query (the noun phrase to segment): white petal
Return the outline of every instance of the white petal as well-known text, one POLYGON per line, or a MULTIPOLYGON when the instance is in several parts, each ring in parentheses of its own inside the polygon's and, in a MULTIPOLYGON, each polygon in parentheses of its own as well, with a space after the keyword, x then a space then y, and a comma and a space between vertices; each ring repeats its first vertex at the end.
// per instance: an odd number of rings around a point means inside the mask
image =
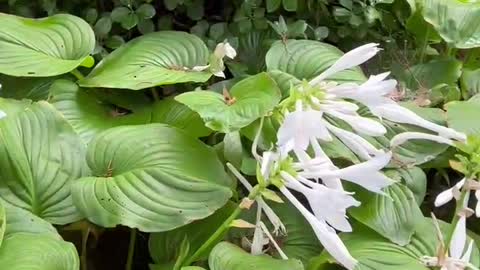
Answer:
POLYGON ((330 229, 326 224, 321 222, 300 203, 286 187, 281 187, 280 190, 285 196, 300 212, 304 216, 311 226, 320 242, 327 252, 341 264, 349 270, 354 270, 354 269, 358 262, 351 256, 348 250, 343 243, 336 233, 330 229))
POLYGON ((263 154, 261 166, 261 174, 264 179, 268 179, 270 175, 270 170, 271 172, 272 167, 277 159, 278 159, 278 155, 275 153, 271 151, 267 151, 263 153, 263 154))
POLYGON ((265 214, 270 222, 274 227, 274 233, 278 233, 285 234, 286 232, 286 228, 279 217, 278 216, 267 204, 262 198, 258 198, 257 201, 262 210, 265 214))
POLYGON ((353 198, 349 193, 342 191, 328 188, 320 184, 312 183, 313 189, 306 187, 296 181, 287 183, 287 187, 292 188, 297 191, 302 193, 307 199, 316 217, 327 222, 332 227, 340 231, 347 232, 351 232, 352 228, 346 216, 346 209, 353 206, 357 207, 361 204, 353 198))
POLYGON ((409 124, 418 126, 432 131, 437 133, 441 136, 449 139, 453 139, 462 141, 466 141, 466 135, 453 129, 442 126, 428 121, 422 118, 413 112, 397 104, 394 101, 390 100, 382 104, 371 108, 372 113, 381 118, 384 118, 391 121, 404 124, 409 124))
POLYGON ((326 113, 342 120, 348 123, 356 132, 370 136, 379 136, 384 135, 387 131, 385 127, 380 123, 372 119, 367 118, 356 115, 351 115, 343 113, 338 111, 332 110, 327 110, 326 113))
POLYGON ((309 82, 311 85, 315 85, 319 83, 330 76, 340 71, 352 68, 361 64, 367 61, 377 54, 381 50, 378 48, 378 44, 370 43, 356 48, 346 53, 336 61, 333 65, 318 76, 309 82))
POLYGON ((475 213, 477 217, 480 217, 480 190, 476 190, 475 192, 475 196, 477 200, 476 206, 475 213))
POLYGON ((252 239, 251 254, 254 255, 259 255, 263 254, 263 246, 267 243, 268 245, 268 240, 265 236, 261 227, 260 228, 261 216, 261 209, 259 206, 257 209, 257 216, 256 218, 257 220, 254 233, 253 240, 252 239))
POLYGON ((405 132, 397 135, 392 138, 390 143, 391 147, 396 147, 410 140, 427 140, 449 145, 454 146, 454 144, 452 140, 436 135, 418 132, 405 132))
POLYGON ((197 71, 198 72, 203 71, 209 68, 210 66, 211 65, 208 65, 204 66, 196 66, 192 68, 193 71, 197 71))
POLYGON ((474 242, 472 239, 469 244, 467 249, 461 259, 462 261, 467 263, 470 262, 471 256, 473 250, 473 246, 474 242))
POLYGON ((297 110, 297 111, 290 113, 286 116, 282 125, 281 125, 277 134, 279 148, 280 147, 286 148, 287 151, 296 148, 303 150, 307 149, 309 144, 310 138, 315 138, 330 141, 332 138, 328 131, 321 121, 323 117, 323 112, 313 110, 301 111, 297 110), (288 148, 284 147, 288 145, 290 146, 288 148))
POLYGON ((7 115, 4 111, 0 110, 0 119, 1 119, 7 116, 7 115))
POLYGON ((454 194, 453 190, 455 189, 460 190, 463 186, 465 183, 466 179, 465 178, 460 181, 453 187, 442 192, 438 195, 437 196, 434 204, 435 204, 436 207, 439 207, 447 203, 453 199, 454 198, 454 194))
POLYGON ((351 150, 360 157, 366 160, 371 159, 371 156, 379 155, 385 153, 381 150, 377 149, 370 143, 366 140, 360 136, 354 133, 336 127, 328 123, 326 123, 327 128, 336 136, 351 150))
POLYGON ((223 71, 219 71, 212 74, 217 77, 226 78, 225 73, 223 71))
POLYGON ((465 247, 466 241, 466 217, 465 215, 461 215, 459 220, 454 230, 451 241, 450 246, 450 257, 456 259, 460 259, 463 253, 465 247))
POLYGON ((355 183, 361 186, 370 191, 378 193, 383 193, 382 189, 394 183, 394 181, 383 174, 378 172, 388 164, 392 156, 391 152, 375 157, 368 161, 341 169, 333 173, 338 177, 345 180, 355 183))
POLYGON ((225 46, 225 54, 228 58, 233 59, 237 56, 237 53, 235 49, 227 42, 226 42, 224 46, 225 46))
POLYGON ((280 256, 283 260, 288 260, 288 257, 280 247, 268 230, 268 229, 264 223, 260 221, 260 226, 265 234, 267 236, 270 241, 270 243, 272 243, 280 256))

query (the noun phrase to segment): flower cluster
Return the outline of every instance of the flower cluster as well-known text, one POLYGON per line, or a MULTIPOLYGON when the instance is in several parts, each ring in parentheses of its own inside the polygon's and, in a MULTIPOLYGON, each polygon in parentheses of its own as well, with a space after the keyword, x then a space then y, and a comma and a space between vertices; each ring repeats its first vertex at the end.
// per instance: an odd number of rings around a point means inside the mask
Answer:
MULTIPOLYGON (((375 193, 383 194, 382 189, 394 183, 380 171, 391 161, 392 153, 375 147, 361 136, 383 136, 387 131, 382 123, 384 119, 397 123, 415 125, 432 132, 431 133, 409 132, 399 134, 390 141, 393 148, 408 140, 415 139, 426 139, 448 144, 466 140, 465 135, 452 129, 429 122, 398 104, 389 97, 396 88, 397 81, 388 78, 388 73, 372 76, 363 84, 347 83, 340 84, 328 79, 336 73, 359 65, 370 59, 380 51, 377 44, 367 44, 345 54, 329 68, 312 80, 292 88, 290 96, 280 104, 283 120, 277 134, 277 148, 273 151, 265 151, 262 156, 253 153, 261 165, 258 178, 278 187, 281 192, 302 214, 310 224, 322 245, 338 262, 348 269, 354 269, 357 263, 339 237, 336 231, 351 232, 352 228, 346 216, 347 208, 360 206, 360 202, 353 197, 353 193, 345 192, 341 181, 349 181, 375 193), (338 138, 361 159, 361 163, 342 168, 337 167, 322 149, 321 144, 331 142, 334 136, 338 138), (313 213, 308 210, 295 196, 290 190, 303 194, 308 201, 313 213), (359 105, 366 106, 376 118, 363 117, 358 113, 359 105), (339 120, 349 125, 350 129, 335 125, 339 120)), ((264 201, 259 201, 261 208, 266 210, 264 201)), ((279 224, 278 217, 273 218, 279 224)))

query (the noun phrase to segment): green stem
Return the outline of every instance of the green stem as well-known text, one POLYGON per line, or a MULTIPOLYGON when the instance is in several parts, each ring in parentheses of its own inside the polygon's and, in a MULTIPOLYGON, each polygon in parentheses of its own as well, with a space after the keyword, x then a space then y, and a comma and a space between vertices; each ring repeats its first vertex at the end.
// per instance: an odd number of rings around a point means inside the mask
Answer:
POLYGON ((90 232, 90 227, 87 227, 86 231, 82 232, 82 249, 80 258, 81 260, 81 269, 83 270, 87 270, 88 265, 87 256, 87 245, 88 239, 90 232))
MULTIPOLYGON (((217 243, 218 239, 224 235, 228 231, 231 226, 231 223, 241 214, 244 209, 240 203, 239 205, 217 230, 212 234, 206 242, 196 250, 194 254, 187 260, 185 262, 182 266, 188 266, 198 260, 203 253, 212 248, 213 245, 217 243)), ((260 192, 260 188, 257 186, 249 193, 248 199, 253 200, 257 197, 260 192)))
POLYGON ((130 231, 130 241, 129 245, 127 261, 125 269, 127 270, 131 270, 132 268, 134 255, 136 242, 136 235, 137 233, 136 229, 132 228, 130 231))
POLYGON ((467 182, 462 190, 460 198, 457 203, 454 216, 451 223, 451 228, 447 239, 446 240, 446 250, 448 250, 450 246, 453 236, 453 234, 458 223, 460 219, 460 212, 465 209, 468 205, 468 201, 470 196, 470 190, 466 187, 468 184, 468 180, 465 182, 467 182))
POLYGON ((156 89, 155 88, 151 88, 151 92, 153 97, 155 101, 159 101, 160 99, 159 95, 156 89))
POLYGON ((78 80, 84 79, 84 76, 79 70, 75 69, 71 71, 71 74, 75 76, 78 80))
POLYGON ((428 47, 428 38, 430 34, 430 29, 428 26, 425 35, 424 43, 422 44, 422 48, 420 54, 420 60, 419 58, 420 63, 423 63, 426 51, 427 45, 428 47))

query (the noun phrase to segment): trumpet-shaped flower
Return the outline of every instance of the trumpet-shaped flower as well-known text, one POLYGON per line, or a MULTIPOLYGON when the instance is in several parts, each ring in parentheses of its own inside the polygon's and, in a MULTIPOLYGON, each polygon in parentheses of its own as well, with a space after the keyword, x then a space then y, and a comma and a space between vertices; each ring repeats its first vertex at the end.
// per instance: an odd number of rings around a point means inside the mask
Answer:
POLYGON ((200 66, 196 66, 191 69, 194 71, 204 71, 208 69, 217 77, 225 78, 224 70, 224 66, 223 59, 226 57, 233 59, 238 55, 236 51, 226 40, 225 42, 219 43, 216 47, 210 59, 210 63, 208 65, 200 66))
POLYGON ((391 142, 392 146, 397 146, 408 140, 414 139, 431 140, 452 145, 454 140, 462 141, 466 139, 466 135, 452 129, 427 121, 408 109, 398 104, 389 97, 396 88, 397 82, 392 79, 388 79, 389 72, 371 76, 363 84, 349 83, 340 84, 327 80, 336 73, 360 65, 374 56, 380 51, 377 44, 366 44, 343 55, 329 68, 306 84, 293 88, 290 97, 283 102, 285 117, 277 135, 279 148, 283 154, 291 151, 306 150, 313 141, 328 142, 332 140, 332 134, 339 138, 342 142, 361 158, 366 160, 383 153, 382 149, 378 149, 358 135, 377 136, 384 135, 387 131, 381 121, 386 120, 398 123, 418 126, 435 133, 431 134, 416 132, 409 132, 397 135, 391 142), (356 101, 367 107, 374 116, 378 117, 378 121, 358 114, 359 106, 349 100, 356 101), (339 120, 345 122, 354 132, 333 124, 339 120))

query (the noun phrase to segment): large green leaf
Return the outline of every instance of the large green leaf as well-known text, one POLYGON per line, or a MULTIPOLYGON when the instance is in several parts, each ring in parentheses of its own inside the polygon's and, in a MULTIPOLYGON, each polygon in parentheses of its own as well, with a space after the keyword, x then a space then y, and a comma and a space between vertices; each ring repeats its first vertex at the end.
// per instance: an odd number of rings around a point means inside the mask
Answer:
POLYGON ((52 86, 50 90, 50 101, 64 116, 87 144, 94 136, 103 131, 116 126, 155 123, 166 123, 186 130, 193 136, 203 136, 207 135, 211 132, 204 124, 198 114, 192 111, 187 107, 171 99, 167 99, 159 101, 153 104, 149 101, 139 92, 125 91, 118 91, 120 90, 106 92, 98 89, 81 88, 76 84, 70 81, 64 80, 58 80, 52 86), (122 92, 120 96, 115 96, 114 93, 122 92))
POLYGON ((353 207, 349 209, 349 214, 356 219, 374 230, 391 241, 402 246, 408 244, 418 224, 424 218, 412 192, 404 185, 399 182, 383 190, 387 195, 374 194, 359 188, 355 188, 355 198, 359 200, 362 204, 358 207, 353 207))
POLYGON ((478 18, 480 15, 480 3, 461 0, 425 0, 423 4, 423 15, 426 21, 433 25, 433 26, 444 40, 449 43, 458 48, 466 49, 480 46, 480 26, 478 23, 478 18))
POLYGON ((82 217, 73 204, 70 194, 70 186, 73 181, 87 174, 84 158, 85 149, 79 137, 61 115, 49 104, 45 102, 38 102, 30 105, 20 112, 8 116, 0 121, 0 168, 0 197, 9 204, 25 209, 55 224, 65 224, 78 220, 82 217))
POLYGON ((90 74, 84 79, 79 82, 82 87, 95 87, 116 88, 137 90, 155 86, 189 82, 206 82, 212 75, 207 72, 198 72, 190 70, 196 66, 206 66, 209 55, 209 51, 202 40, 196 36, 183 32, 165 31, 152 33, 136 38, 119 48, 102 60, 90 74))
POLYGON ((386 172, 390 178, 402 183, 411 190, 414 196, 416 201, 419 206, 421 205, 426 195, 427 185, 427 177, 425 173, 421 168, 417 167, 411 167, 407 168, 398 168, 393 170, 389 170, 386 172))
POLYGON ((79 270, 80 266, 78 254, 73 244, 53 238, 49 235, 42 235, 26 233, 17 233, 5 239, 0 250, 0 268, 4 269, 13 270, 79 270))
POLYGON ((480 110, 480 99, 474 98, 468 101, 457 101, 451 102, 446 105, 447 113, 447 120, 448 126, 458 131, 466 133, 468 135, 480 135, 480 122, 478 118, 480 110))
MULTIPOLYGON (((268 71, 280 70, 294 76, 298 79, 312 79, 331 66, 343 54, 340 50, 333 46, 325 43, 308 40, 289 40, 285 43, 279 41, 274 44, 268 52, 266 56, 266 63, 268 71)), ((359 68, 352 69, 340 72, 329 78, 329 79, 340 82, 360 82, 365 80, 365 77, 359 68)))
POLYGON ((0 13, 0 73, 15 76, 42 77, 53 76, 63 74, 71 71, 81 64, 89 55, 93 51, 95 44, 95 37, 93 31, 88 23, 79 18, 72 15, 64 14, 55 15, 51 17, 40 19, 34 19, 18 17, 17 16, 0 13))
POLYGON ((461 82, 462 92, 465 98, 468 98, 478 94, 480 94, 480 69, 464 69, 461 78, 461 82))
MULTIPOLYGON (((235 208, 235 204, 231 203, 227 203, 226 205, 207 218, 199 220, 171 231, 151 234, 149 241, 149 250, 154 262, 161 265, 166 265, 169 263, 175 263, 180 253, 180 248, 183 241, 188 241, 189 247, 188 257, 192 255, 203 244, 207 241, 210 236, 214 234, 218 227, 228 218, 235 208)), ((206 250, 203 255, 203 259, 207 258, 208 254, 210 250, 206 250)), ((218 241, 222 241, 221 237, 218 241)))
POLYGON ((87 162, 95 176, 79 179, 72 187, 73 198, 77 207, 91 221, 104 227, 113 227, 121 224, 148 232, 157 232, 170 230, 208 216, 225 204, 231 195, 231 180, 226 174, 214 150, 192 137, 184 131, 161 124, 152 124, 148 125, 115 127, 100 134, 88 145, 87 162))
POLYGON ((13 206, 8 205, 5 207, 6 217, 6 227, 5 236, 13 235, 19 233, 25 233, 50 235, 54 238, 60 239, 61 241, 61 236, 58 234, 56 229, 48 222, 31 213, 24 209, 13 206))
MULTIPOLYGON (((391 242, 365 227, 356 226, 353 233, 344 233, 341 237, 353 257, 361 263, 354 269, 359 270, 396 270, 400 269, 417 270, 427 270, 431 269, 422 264, 420 258, 423 256, 436 256, 439 244, 436 234, 434 226, 430 219, 422 219, 410 244, 403 247, 395 244, 391 242)), ((325 270, 332 269, 333 260, 325 252, 313 259, 307 269, 310 270, 325 270)), ((476 245, 473 250, 471 261, 474 265, 478 265, 479 259, 479 253, 476 245)), ((451 225, 441 222, 441 229, 444 234, 451 232, 451 225)))
POLYGON ((54 81, 58 79, 63 77, 67 77, 66 75, 53 77, 15 77, 4 75, 0 75, 0 81, 1 85, 0 92, 0 96, 5 98, 24 99, 29 99, 34 101, 45 100, 48 98, 49 90, 54 81))
POLYGON ((189 92, 179 95, 174 99, 186 105, 194 111, 198 112, 209 128, 226 133, 236 131, 248 125, 272 111, 279 102, 281 98, 280 90, 274 80, 266 73, 262 73, 245 79, 235 84, 229 92, 231 97, 230 101, 226 100, 224 96, 218 93, 211 91, 197 91, 189 92))
POLYGON ((301 261, 292 259, 288 260, 278 260, 264 255, 260 256, 253 256, 236 246, 227 242, 221 242, 214 248, 210 254, 209 261, 209 266, 211 270, 243 270, 247 269, 266 270, 302 270, 304 269, 301 261))

